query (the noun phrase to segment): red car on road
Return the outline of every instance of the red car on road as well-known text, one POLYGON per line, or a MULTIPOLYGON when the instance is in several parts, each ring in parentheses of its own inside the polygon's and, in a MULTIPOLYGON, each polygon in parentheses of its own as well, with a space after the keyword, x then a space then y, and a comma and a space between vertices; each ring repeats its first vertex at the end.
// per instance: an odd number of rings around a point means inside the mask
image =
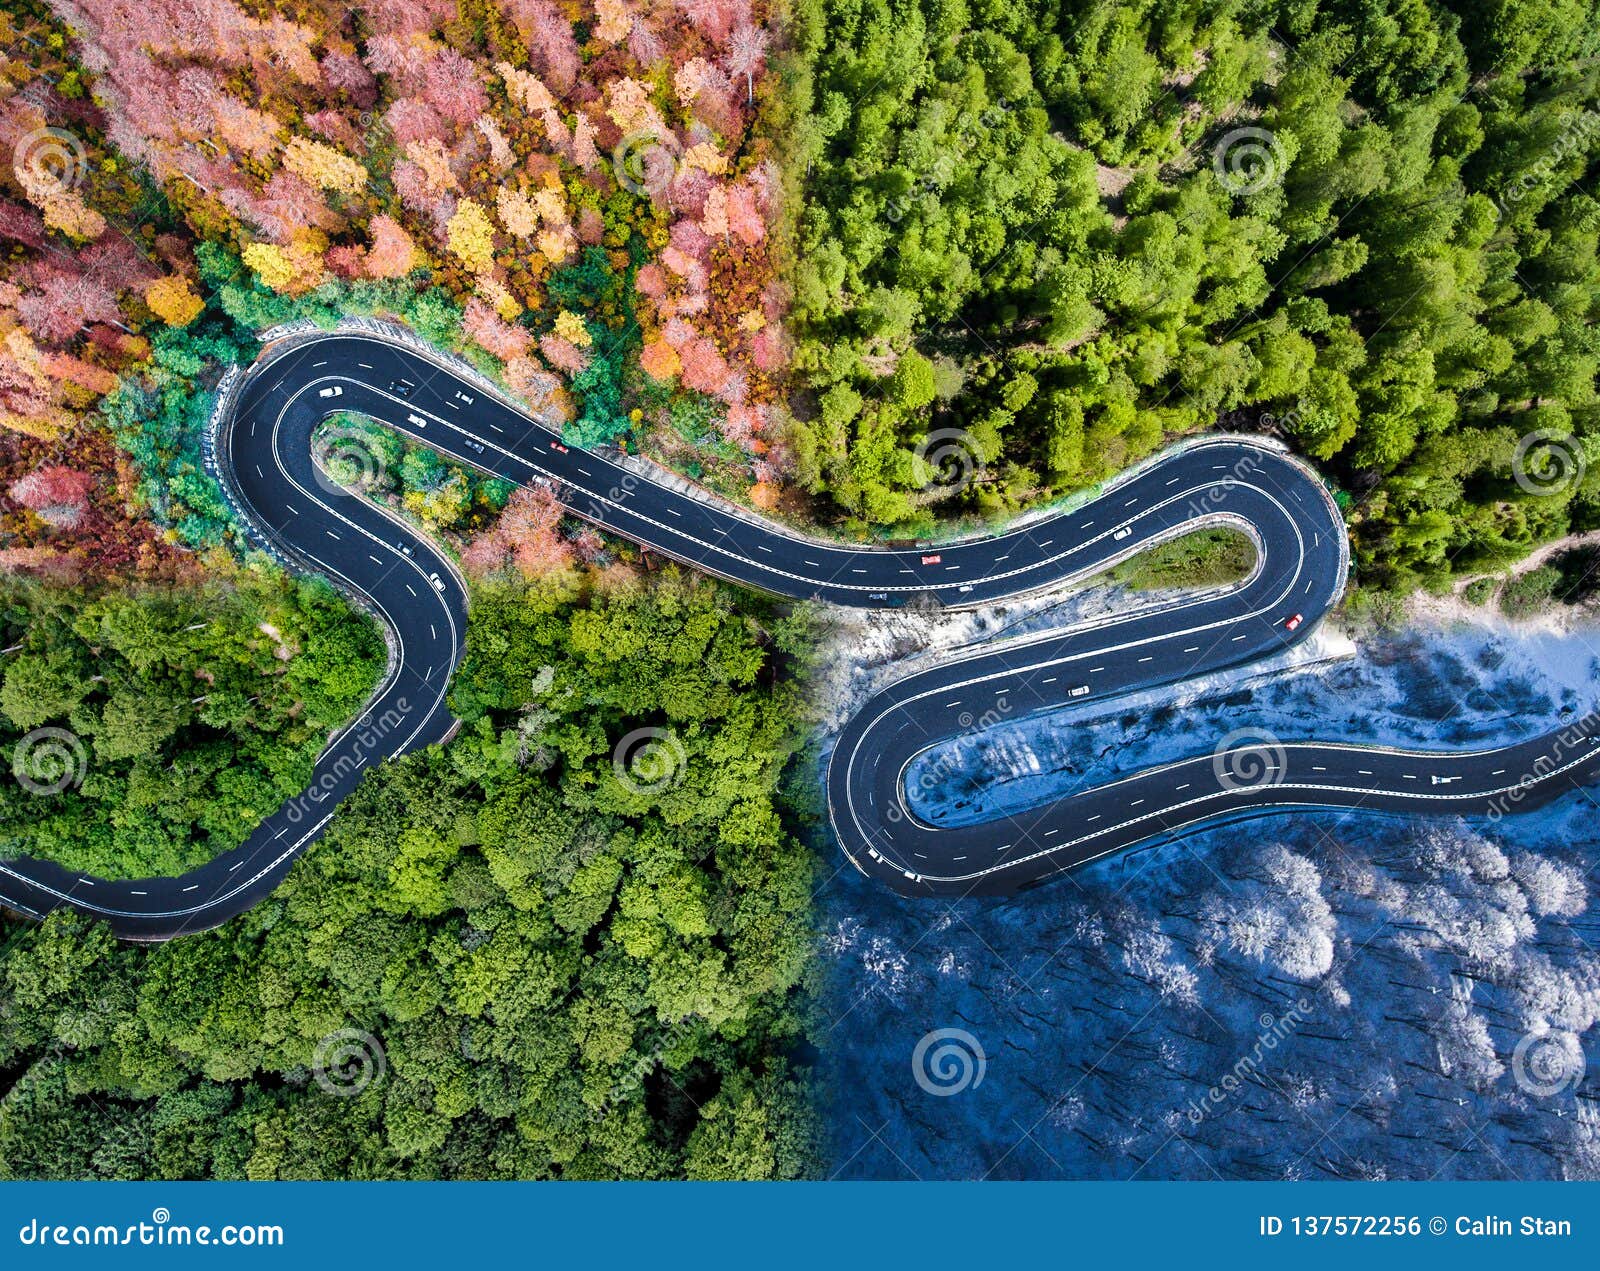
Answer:
POLYGON ((1303 622, 1303 615, 1296 613, 1289 618, 1284 624, 1287 630, 1294 631, 1303 622))
POLYGON ((924 565, 935 565, 941 563, 943 557, 939 554, 928 554, 921 557, 921 563, 924 565))

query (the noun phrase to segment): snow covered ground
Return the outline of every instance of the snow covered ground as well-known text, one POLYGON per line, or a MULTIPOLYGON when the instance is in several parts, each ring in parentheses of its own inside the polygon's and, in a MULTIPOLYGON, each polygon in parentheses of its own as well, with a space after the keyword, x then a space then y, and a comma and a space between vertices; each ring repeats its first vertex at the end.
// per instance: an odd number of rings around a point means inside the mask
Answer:
MULTIPOLYGON (((815 999, 833 1167, 842 1177, 1368 1177, 1529 1178, 1600 1177, 1600 1061, 1593 1063, 1600 996, 1600 921, 1593 898, 1600 852, 1600 804, 1583 793, 1494 826, 1347 815, 1289 815, 1215 829, 1167 846, 1125 853, 1009 901, 906 901, 840 867, 822 886, 824 984, 815 999)), ((1554 620, 1513 627, 1451 604, 1430 602, 1404 632, 1362 635, 1355 650, 1331 635, 1320 652, 1334 661, 1168 693, 1163 700, 1016 721, 969 751, 966 786, 928 798, 923 815, 957 818, 1212 745, 1232 728, 1432 746, 1490 742, 1544 726, 1600 697, 1600 634, 1554 620)))
POLYGON ((1476 614, 1411 627, 1402 635, 1364 642, 1359 651, 1340 631, 1321 633, 1286 657, 1222 676, 1108 702, 1033 716, 935 746, 914 760, 907 773, 908 801, 918 815, 932 824, 960 824, 986 820, 997 810, 1036 805, 1141 768, 1213 749, 1242 726, 1265 731, 1280 741, 1335 740, 1440 749, 1493 743, 1544 731, 1600 702, 1600 632, 1546 628, 1519 630, 1476 614))

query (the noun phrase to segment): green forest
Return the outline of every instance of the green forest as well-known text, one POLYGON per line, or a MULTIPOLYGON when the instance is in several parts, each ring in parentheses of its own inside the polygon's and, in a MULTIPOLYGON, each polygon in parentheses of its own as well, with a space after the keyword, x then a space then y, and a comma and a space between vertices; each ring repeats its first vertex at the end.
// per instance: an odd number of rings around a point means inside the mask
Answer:
POLYGON ((724 587, 672 574, 652 584, 567 576, 533 588, 511 582, 475 594, 467 659, 454 688, 462 738, 375 771, 272 897, 219 930, 148 948, 118 945, 101 926, 64 913, 37 927, 13 924, 0 959, 0 1064, 10 1088, 0 1106, 0 1178, 772 1178, 804 1174, 814 1151, 803 1074, 793 1057, 803 1038, 796 994, 809 947, 810 856, 781 823, 774 792, 798 737, 793 689, 774 674, 794 624, 752 611, 724 587), (619 742, 648 720, 656 750, 612 758, 619 742))
POLYGON ((1600 454, 1596 399, 1599 207, 1589 175, 1600 147, 1600 19, 1592 7, 1561 0, 1429 3, 1420 0, 1110 3, 1086 0, 795 0, 788 167, 798 188, 794 288, 802 479, 858 522, 928 528, 953 512, 1003 513, 1100 481, 1180 435, 1217 426, 1275 430, 1320 464, 1349 510, 1359 569, 1369 583, 1396 589, 1442 584, 1452 572, 1498 568, 1565 530, 1600 527, 1600 472, 1531 494, 1513 480, 1519 439, 1538 433, 1571 461, 1600 454), (948 427, 962 431, 955 459, 927 442, 948 427))
POLYGON ((242 842, 264 816, 304 788, 331 731, 355 712, 380 680, 385 647, 373 623, 354 612, 323 580, 296 581, 259 569, 232 569, 199 587, 64 588, 0 573, 0 625, 6 653, 0 665, 0 743, 17 779, 0 782, 0 855, 38 855, 101 877, 131 878, 181 873, 242 842))

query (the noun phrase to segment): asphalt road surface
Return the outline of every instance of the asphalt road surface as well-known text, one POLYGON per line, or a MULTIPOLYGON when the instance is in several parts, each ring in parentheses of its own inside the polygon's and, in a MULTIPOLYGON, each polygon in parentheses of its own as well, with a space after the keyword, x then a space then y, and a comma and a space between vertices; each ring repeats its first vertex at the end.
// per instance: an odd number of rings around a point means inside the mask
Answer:
POLYGON ((1303 640, 1342 592, 1347 566, 1343 523, 1318 478, 1278 446, 1258 438, 1218 437, 1174 449, 1111 484, 1095 500, 994 536, 904 549, 848 546, 807 538, 594 452, 561 446, 558 434, 440 363, 375 335, 336 332, 268 354, 248 375, 220 435, 216 462, 253 535, 293 567, 323 573, 373 613, 389 631, 389 673, 363 714, 331 739, 307 790, 272 813, 242 846, 181 877, 123 881, 90 878, 29 857, 0 863, 0 904, 36 917, 64 904, 107 918, 121 938, 154 941, 216 926, 272 891, 372 764, 447 739, 454 726, 444 698, 466 638, 466 589, 447 558, 410 528, 329 480, 311 461, 311 432, 335 410, 360 412, 457 459, 520 483, 550 481, 572 513, 691 566, 770 593, 865 608, 973 606, 1065 584, 1196 527, 1229 523, 1255 540, 1257 566, 1244 584, 1122 614, 1114 620, 995 644, 891 683, 861 706, 831 749, 825 778, 830 815, 841 848, 860 870, 907 894, 1009 893, 1089 860, 1202 823, 1287 808, 1342 807, 1402 813, 1495 816, 1542 803, 1588 781, 1600 767, 1600 716, 1499 750, 1435 753, 1246 737, 1233 744, 974 825, 937 828, 917 820, 904 799, 906 765, 928 747, 996 721, 1187 679, 1265 658, 1303 640))

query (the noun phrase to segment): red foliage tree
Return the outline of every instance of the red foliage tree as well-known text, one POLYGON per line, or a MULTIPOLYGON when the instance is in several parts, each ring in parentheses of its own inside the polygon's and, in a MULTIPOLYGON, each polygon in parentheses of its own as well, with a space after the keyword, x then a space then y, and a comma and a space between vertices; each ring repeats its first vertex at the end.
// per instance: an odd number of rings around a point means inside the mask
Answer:
POLYGON ((398 146, 403 147, 414 142, 442 138, 445 133, 445 127, 439 115, 428 102, 415 97, 400 97, 385 111, 384 122, 398 146))
POLYGON ((575 87, 582 65, 582 60, 571 24, 549 0, 502 0, 502 8, 518 26, 525 38, 531 60, 548 86, 557 94, 565 96, 575 87))
POLYGON ((33 511, 48 524, 61 528, 74 528, 79 525, 88 509, 88 495, 94 484, 94 477, 61 465, 51 465, 35 470, 13 483, 9 490, 10 498, 33 511))
POLYGON ((352 53, 335 50, 326 54, 321 61, 321 72, 324 83, 331 89, 347 93, 354 104, 361 109, 371 108, 377 98, 377 88, 375 79, 370 70, 352 53))
POLYGON ((93 322, 120 322, 121 315, 112 292, 95 278, 53 271, 38 286, 20 299, 16 308, 27 329, 40 339, 59 344, 69 341, 93 322))
POLYGON ((754 103, 753 81, 764 68, 766 55, 769 45, 769 38, 766 32, 745 22, 734 29, 729 40, 725 63, 729 72, 745 81, 748 102, 754 103))
POLYGON ((42 249, 45 244, 45 229, 42 217, 29 209, 0 198, 0 239, 9 239, 35 249, 42 249))
POLYGON ((526 355, 532 341, 532 334, 525 329, 503 321, 487 303, 475 297, 467 305, 463 319, 464 330, 476 342, 503 362, 526 355))
POLYGON ((685 386, 696 391, 717 395, 723 390, 730 373, 727 363, 713 342, 703 337, 698 337, 684 343, 679 352, 682 363, 681 379, 685 386))
POLYGON ((422 91, 426 102, 442 115, 459 126, 469 125, 488 108, 488 100, 474 64, 454 49, 446 48, 438 53, 424 70, 422 91))
POLYGON ((588 365, 588 357, 583 351, 564 338, 551 333, 540 338, 540 349, 546 361, 552 366, 570 376, 580 373, 588 365))

